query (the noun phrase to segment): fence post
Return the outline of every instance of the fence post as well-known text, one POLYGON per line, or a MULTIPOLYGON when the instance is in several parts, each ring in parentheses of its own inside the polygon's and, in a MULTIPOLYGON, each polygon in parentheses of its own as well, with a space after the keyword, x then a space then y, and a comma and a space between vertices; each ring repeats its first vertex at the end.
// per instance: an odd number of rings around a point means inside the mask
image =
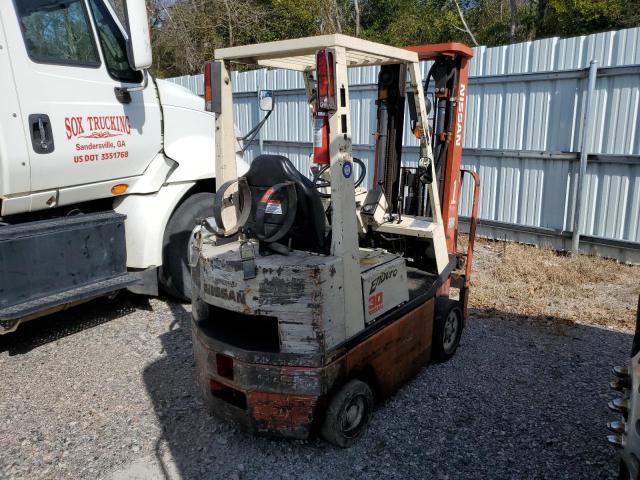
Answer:
POLYGON ((582 125, 582 132, 579 170, 577 178, 577 190, 574 204, 572 238, 572 254, 579 254, 580 228, 582 217, 584 183, 586 182, 586 178, 588 155, 588 147, 590 139, 592 119, 592 101, 596 83, 598 64, 597 60, 592 60, 589 68, 588 85, 586 94, 585 107, 582 125))

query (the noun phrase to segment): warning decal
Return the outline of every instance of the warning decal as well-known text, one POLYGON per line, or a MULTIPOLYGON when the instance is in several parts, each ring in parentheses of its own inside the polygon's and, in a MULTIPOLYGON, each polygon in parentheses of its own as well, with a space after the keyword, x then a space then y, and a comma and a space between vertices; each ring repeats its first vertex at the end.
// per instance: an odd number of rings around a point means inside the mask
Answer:
POLYGON ((271 199, 266 205, 265 211, 267 214, 282 215, 282 205, 280 201, 279 200, 271 199))

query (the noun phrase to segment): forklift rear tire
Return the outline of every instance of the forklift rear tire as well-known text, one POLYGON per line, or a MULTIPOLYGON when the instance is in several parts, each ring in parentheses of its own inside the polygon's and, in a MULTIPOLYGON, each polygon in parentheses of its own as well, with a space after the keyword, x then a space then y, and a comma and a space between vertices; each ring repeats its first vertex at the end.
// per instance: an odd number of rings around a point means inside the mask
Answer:
POLYGON ((449 360, 455 353, 458 347, 462 333, 464 322, 462 311, 457 301, 446 298, 437 299, 434 323, 433 346, 433 356, 435 361, 442 362, 449 360))
POLYGON ((165 231, 163 243, 163 265, 159 268, 158 279, 163 290, 168 294, 180 300, 187 301, 191 300, 191 289, 192 285, 190 269, 188 262, 188 245, 191 234, 199 219, 213 215, 214 193, 203 192, 192 195, 179 205, 170 218, 165 231))
POLYGON ((359 380, 354 379, 345 384, 331 399, 320 432, 323 438, 334 445, 344 448, 348 448, 360 438, 366 430, 370 420, 373 408, 373 393, 367 384, 359 380))

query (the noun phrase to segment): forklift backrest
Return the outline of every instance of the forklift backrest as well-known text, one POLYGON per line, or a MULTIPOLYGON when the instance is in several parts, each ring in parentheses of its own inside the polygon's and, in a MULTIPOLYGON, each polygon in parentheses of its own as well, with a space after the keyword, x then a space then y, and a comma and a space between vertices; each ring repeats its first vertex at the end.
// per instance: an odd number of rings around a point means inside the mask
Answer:
POLYGON ((290 207, 288 197, 284 189, 274 193, 267 202, 265 211, 264 232, 257 231, 256 216, 258 205, 272 187, 287 182, 293 182, 297 199, 297 206, 292 226, 283 238, 278 241, 286 246, 291 239, 291 248, 323 254, 327 253, 328 245, 326 230, 326 217, 323 205, 317 190, 311 181, 300 173, 295 167, 290 160, 283 156, 266 154, 257 156, 252 162, 249 170, 245 175, 251 194, 252 203, 251 212, 245 226, 245 231, 248 237, 257 237, 261 233, 267 237, 271 236, 286 224, 290 207))

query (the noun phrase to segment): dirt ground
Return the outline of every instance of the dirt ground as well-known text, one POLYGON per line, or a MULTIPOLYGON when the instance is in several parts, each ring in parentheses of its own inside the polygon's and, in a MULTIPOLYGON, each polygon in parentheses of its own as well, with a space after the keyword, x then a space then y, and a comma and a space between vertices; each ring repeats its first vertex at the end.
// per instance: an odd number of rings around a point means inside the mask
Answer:
POLYGON ((518 479, 617 479, 618 451, 606 443, 606 421, 614 418, 605 405, 618 394, 610 390, 611 367, 628 361, 640 268, 591 257, 572 258, 527 246, 479 240, 470 303, 472 311, 457 354, 447 363, 429 365, 395 394, 378 404, 366 436, 349 450, 335 448, 316 437, 304 442, 252 436, 208 413, 197 386, 191 341, 191 305, 127 294, 110 301, 103 299, 24 324, 16 332, 0 337, 0 412, 0 479, 22 479, 195 480, 332 479, 340 480, 429 478, 437 480, 518 479))
POLYGON ((548 249, 514 243, 484 240, 479 239, 476 243, 472 282, 472 291, 469 304, 473 315, 486 317, 505 316, 531 317, 546 323, 564 323, 568 322, 591 326, 603 327, 626 332, 633 332, 640 288, 640 266, 623 264, 610 259, 588 256, 571 256, 548 249))

